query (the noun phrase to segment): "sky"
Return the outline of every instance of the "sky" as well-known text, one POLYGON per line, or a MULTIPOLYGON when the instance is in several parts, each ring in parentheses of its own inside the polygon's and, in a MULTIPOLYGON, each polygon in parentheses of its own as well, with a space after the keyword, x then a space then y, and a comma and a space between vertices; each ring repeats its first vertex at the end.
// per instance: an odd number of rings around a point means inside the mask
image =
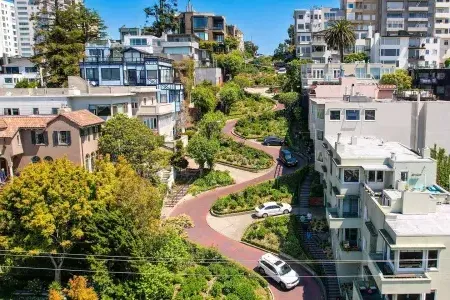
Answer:
MULTIPOLYGON (((224 15, 228 24, 235 24, 243 31, 245 40, 251 40, 259 46, 259 52, 263 54, 273 54, 273 52, 280 42, 287 38, 287 29, 293 22, 293 11, 297 8, 309 8, 315 5, 320 6, 335 7, 339 7, 339 0, 229 0, 191 0, 195 11, 200 12, 210 12, 220 15, 224 15)), ((104 20, 111 38, 115 39, 119 38, 118 28, 124 25, 128 27, 140 27, 145 25, 146 20, 143 9, 155 3, 156 0, 85 0, 86 6, 96 10, 104 20)), ((184 11, 188 0, 178 0, 178 6, 180 11, 184 11)))

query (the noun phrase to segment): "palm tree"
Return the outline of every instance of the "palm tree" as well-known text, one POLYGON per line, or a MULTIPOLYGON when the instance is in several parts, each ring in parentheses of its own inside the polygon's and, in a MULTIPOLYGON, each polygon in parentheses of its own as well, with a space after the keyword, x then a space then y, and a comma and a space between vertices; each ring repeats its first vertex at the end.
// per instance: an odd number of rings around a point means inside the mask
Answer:
POLYGON ((325 30, 325 41, 330 48, 338 48, 339 50, 341 64, 344 60, 344 49, 351 46, 355 44, 355 40, 354 30, 353 26, 351 22, 347 20, 339 20, 334 22, 331 27, 325 30))

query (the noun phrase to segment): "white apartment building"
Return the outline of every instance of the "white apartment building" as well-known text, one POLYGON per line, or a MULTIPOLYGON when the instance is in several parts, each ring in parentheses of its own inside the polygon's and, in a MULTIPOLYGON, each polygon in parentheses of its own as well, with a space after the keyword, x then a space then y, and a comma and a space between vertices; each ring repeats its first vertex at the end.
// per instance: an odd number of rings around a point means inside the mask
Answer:
POLYGON ((0 73, 0 88, 14 88, 17 83, 24 79, 28 80, 30 82, 39 81, 40 79, 39 73, 37 67, 29 60, 25 58, 8 58, 6 63, 2 67, 2 73, 0 73))
POLYGON ((340 283, 353 282, 352 299, 359 300, 391 299, 396 300, 436 300, 447 299, 450 292, 448 281, 450 250, 450 231, 447 225, 450 218, 449 193, 435 183, 437 164, 430 156, 430 150, 426 148, 422 150, 420 155, 398 142, 386 142, 375 137, 331 135, 324 138, 321 152, 323 159, 318 162, 325 186, 324 192, 327 204, 327 220, 330 228, 333 251, 340 283))
POLYGON ((331 22, 342 18, 342 11, 337 8, 314 7, 310 9, 296 9, 294 12, 294 18, 296 53, 298 58, 312 59, 314 62, 323 63, 328 62, 330 58, 335 60, 337 57, 337 52, 328 49, 323 37, 323 31, 328 28, 328 27, 331 22))
POLYGON ((18 49, 17 33, 16 22, 16 13, 14 4, 12 1, 2 0, 0 2, 1 10, 0 33, 0 57, 6 56, 9 57, 17 56, 19 54, 18 49))

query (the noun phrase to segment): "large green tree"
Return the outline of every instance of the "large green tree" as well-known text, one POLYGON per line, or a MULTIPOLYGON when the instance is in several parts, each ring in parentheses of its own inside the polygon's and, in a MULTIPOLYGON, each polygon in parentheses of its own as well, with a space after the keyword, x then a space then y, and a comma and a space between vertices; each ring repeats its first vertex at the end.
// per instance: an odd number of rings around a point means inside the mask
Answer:
POLYGON ((123 114, 118 114, 106 122, 99 140, 99 149, 102 154, 106 155, 110 155, 113 160, 117 160, 121 155, 125 158, 141 176, 149 178, 154 178, 155 172, 167 166, 171 157, 159 148, 163 145, 163 137, 157 135, 139 119, 135 118, 130 118, 123 114))
POLYGON ((450 155, 446 153, 445 149, 443 148, 438 148, 436 144, 431 150, 431 157, 437 161, 437 175, 436 182, 441 186, 447 190, 449 190, 450 188, 450 155))
POLYGON ((409 75, 407 70, 400 69, 398 70, 397 70, 393 73, 389 74, 385 74, 381 77, 380 82, 382 84, 396 85, 397 86, 397 90, 401 91, 404 90, 411 89, 412 85, 412 77, 410 76, 409 75))
POLYGON ((231 81, 231 82, 226 83, 222 88, 219 93, 219 97, 223 111, 225 114, 229 114, 231 106, 238 101, 243 98, 243 93, 239 85, 238 86, 235 82, 231 81))
POLYGON ((286 66, 286 76, 282 87, 284 92, 300 92, 301 90, 301 67, 304 63, 305 64, 312 62, 309 60, 300 59, 296 59, 289 62, 286 66))
POLYGON ((333 22, 329 28, 325 30, 325 40, 329 48, 338 48, 340 55, 340 61, 344 63, 344 50, 349 47, 354 46, 356 40, 353 25, 350 21, 346 20, 339 20, 334 22, 333 22))
POLYGON ((251 57, 255 57, 259 48, 258 46, 251 41, 245 41, 244 44, 245 52, 251 57))
POLYGON ((220 148, 220 142, 216 139, 209 139, 205 136, 200 134, 196 134, 189 142, 187 149, 189 156, 192 157, 199 166, 201 174, 205 168, 206 163, 210 169, 213 169, 214 164, 216 160, 217 154, 220 148))
POLYGON ((223 126, 224 128, 225 122, 225 118, 222 112, 218 111, 220 112, 212 112, 205 114, 198 124, 199 132, 199 134, 204 136, 208 139, 216 139, 220 137, 223 126))
POLYGON ((199 116, 200 118, 205 114, 212 111, 216 108, 217 104, 217 100, 215 92, 213 88, 205 85, 199 85, 192 90, 191 96, 192 102, 199 111, 199 116))
POLYGON ((94 177, 83 168, 75 165, 67 159, 63 158, 50 162, 43 162, 26 166, 18 177, 5 187, 0 197, 0 244, 2 248, 30 254, 40 254, 48 257, 54 269, 54 281, 61 282, 61 270, 65 261, 65 254, 70 253, 72 248, 85 237, 85 226, 94 213, 94 209, 101 204, 101 200, 97 197, 94 177))
POLYGON ((68 5, 62 0, 47 1, 42 0, 42 5, 39 5, 40 9, 31 19, 38 25, 35 34, 35 54, 31 59, 42 71, 44 83, 47 87, 59 87, 67 85, 67 76, 79 76, 79 62, 84 57, 85 43, 101 38, 105 35, 105 27, 103 22, 98 13, 85 7, 83 4, 77 4, 73 3, 68 5))
POLYGON ((217 61, 217 65, 222 69, 225 75, 225 76, 229 76, 233 77, 236 75, 243 69, 245 62, 243 55, 240 51, 235 50, 227 54, 218 54, 214 55, 215 60, 217 61))
POLYGON ((158 0, 155 4, 151 6, 144 9, 144 11, 148 19, 152 19, 153 23, 148 27, 145 28, 146 32, 150 33, 158 37, 162 36, 163 33, 167 33, 169 31, 174 31, 178 28, 178 24, 176 16, 177 11, 178 1, 176 0, 158 0))

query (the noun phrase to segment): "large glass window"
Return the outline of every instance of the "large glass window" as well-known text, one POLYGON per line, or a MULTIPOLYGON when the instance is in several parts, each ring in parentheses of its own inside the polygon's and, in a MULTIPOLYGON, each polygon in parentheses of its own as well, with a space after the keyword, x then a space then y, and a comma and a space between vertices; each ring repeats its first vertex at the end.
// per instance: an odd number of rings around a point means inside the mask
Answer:
POLYGON ((208 18, 206 17, 193 17, 193 28, 196 29, 206 29, 208 26, 208 18))
POLYGON ((415 269, 422 268, 423 268, 423 251, 400 251, 399 264, 399 268, 415 269))
POLYGON ((86 80, 94 81, 98 81, 99 79, 99 73, 98 68, 86 68, 86 80))
POLYGON ((134 39, 130 39, 130 45, 133 46, 146 46, 147 44, 147 39, 143 38, 132 38, 134 39))
POLYGON ((344 169, 344 182, 349 183, 355 183, 359 182, 359 170, 357 169, 344 169))
POLYGON ((428 253, 428 257, 427 268, 437 268, 438 250, 429 250, 428 253))
POLYGON ((160 69, 160 82, 163 83, 172 83, 173 81, 173 70, 171 69, 160 69))
POLYGON ((120 80, 120 69, 118 68, 105 68, 101 69, 102 80, 109 81, 116 81, 120 80))
POLYGON ((197 32, 194 34, 200 38, 200 39, 204 40, 208 40, 209 38, 208 33, 204 32, 197 32))
POLYGON ((346 120, 355 121, 361 120, 360 119, 360 110, 347 110, 345 111, 346 115, 346 120))
POLYGON ((366 122, 367 121, 375 121, 375 110, 366 110, 364 112, 366 122))
POLYGON ((157 72, 158 74, 157 70, 147 70, 147 79, 157 79, 157 72))
POLYGON ((330 110, 330 120, 340 120, 340 110, 330 110))
POLYGON ((323 120, 324 118, 324 113, 325 113, 323 108, 318 108, 317 111, 317 119, 319 119, 323 120))

